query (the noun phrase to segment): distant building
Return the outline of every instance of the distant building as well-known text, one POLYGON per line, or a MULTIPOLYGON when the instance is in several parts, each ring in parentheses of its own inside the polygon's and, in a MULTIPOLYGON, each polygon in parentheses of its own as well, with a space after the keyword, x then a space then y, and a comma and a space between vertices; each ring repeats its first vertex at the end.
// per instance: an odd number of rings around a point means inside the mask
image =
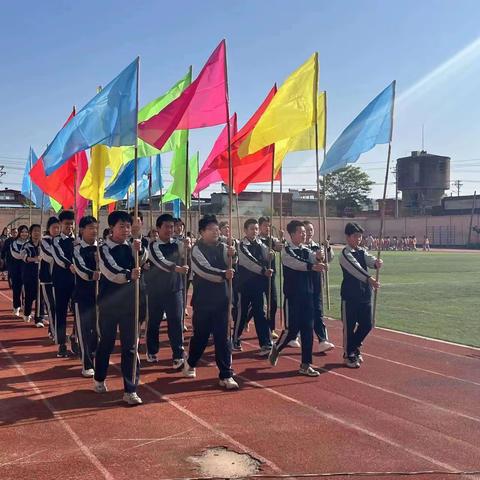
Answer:
POLYGON ((411 215, 422 215, 431 212, 432 208, 440 206, 442 198, 447 190, 450 188, 450 157, 436 155, 430 154, 423 150, 421 151, 413 151, 411 156, 397 159, 397 186, 398 190, 402 191, 402 196, 404 213, 411 215))
POLYGON ((0 208, 22 208, 29 204, 29 200, 22 195, 20 191, 6 188, 4 190, 0 190, 0 208))

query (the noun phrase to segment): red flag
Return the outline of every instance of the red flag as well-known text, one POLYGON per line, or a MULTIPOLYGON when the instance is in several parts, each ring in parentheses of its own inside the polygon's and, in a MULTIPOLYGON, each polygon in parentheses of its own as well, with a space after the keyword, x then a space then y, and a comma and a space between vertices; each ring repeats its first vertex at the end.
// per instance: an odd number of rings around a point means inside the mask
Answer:
MULTIPOLYGON (((240 193, 251 183, 270 182, 272 173, 272 162, 274 158, 274 149, 273 145, 264 148, 250 155, 240 158, 238 155, 238 149, 245 139, 252 131, 276 93, 276 86, 274 86, 258 109, 237 134, 233 136, 231 150, 233 170, 233 188, 236 193, 240 193)), ((217 168, 219 174, 227 185, 229 184, 228 157, 228 151, 227 149, 212 162, 211 168, 217 168)), ((280 179, 281 174, 279 171, 275 179, 276 180, 280 179)))
MULTIPOLYGON (((74 185, 75 171, 77 171, 77 192, 88 168, 88 161, 85 152, 80 152, 73 156, 64 164, 47 178, 45 172, 42 157, 40 157, 30 171, 30 176, 32 180, 41 190, 61 204, 66 209, 72 208, 74 204, 74 185)), ((77 213, 82 216, 88 201, 82 197, 77 193, 77 213)), ((73 118, 75 112, 74 110, 65 123, 66 124, 73 118)))
POLYGON ((175 130, 194 129, 226 123, 227 115, 226 49, 224 40, 222 40, 209 59, 194 82, 187 87, 180 96, 169 104, 156 115, 138 125, 138 136, 143 140, 159 149, 161 149, 175 130))
MULTIPOLYGON (((216 161, 218 156, 220 156, 228 147, 228 134, 227 129, 228 125, 227 124, 221 132, 203 166, 199 173, 196 186, 194 192, 193 191, 194 196, 198 196, 199 192, 216 182, 222 181, 222 177, 216 161)), ((237 132, 237 116, 235 112, 230 121, 230 138, 233 138, 237 132)), ((228 156, 227 158, 227 164, 228 162, 228 156)))

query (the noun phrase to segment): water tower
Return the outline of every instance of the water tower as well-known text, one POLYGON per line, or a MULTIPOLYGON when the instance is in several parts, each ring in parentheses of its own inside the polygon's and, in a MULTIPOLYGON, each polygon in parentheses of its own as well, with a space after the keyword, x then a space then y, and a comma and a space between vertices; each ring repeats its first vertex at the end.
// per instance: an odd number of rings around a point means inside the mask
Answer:
POLYGON ((411 156, 397 159, 397 172, 398 190, 402 191, 402 202, 404 210, 409 213, 415 215, 427 213, 432 207, 441 205, 441 200, 445 193, 450 187, 450 157, 436 155, 430 154, 423 150, 421 151, 413 151, 411 156))

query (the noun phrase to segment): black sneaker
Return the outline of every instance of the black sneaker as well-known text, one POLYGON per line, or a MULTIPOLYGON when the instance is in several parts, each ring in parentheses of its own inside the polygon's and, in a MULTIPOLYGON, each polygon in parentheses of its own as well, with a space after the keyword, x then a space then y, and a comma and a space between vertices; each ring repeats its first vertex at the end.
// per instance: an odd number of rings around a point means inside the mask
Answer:
POLYGON ((233 346, 232 347, 234 351, 243 351, 243 349, 240 341, 236 341, 238 342, 233 342, 233 346))
POLYGON ((279 354, 278 349, 276 344, 273 344, 269 355, 268 358, 269 361, 272 366, 276 366, 278 359, 279 354))
POLYGON ((61 344, 63 345, 59 345, 57 356, 59 358, 66 358, 68 357, 68 353, 67 348, 65 344, 61 344))
POLYGON ((72 335, 69 336, 70 344, 70 349, 71 353, 75 356, 78 356, 79 354, 79 347, 76 336, 72 334, 72 335))

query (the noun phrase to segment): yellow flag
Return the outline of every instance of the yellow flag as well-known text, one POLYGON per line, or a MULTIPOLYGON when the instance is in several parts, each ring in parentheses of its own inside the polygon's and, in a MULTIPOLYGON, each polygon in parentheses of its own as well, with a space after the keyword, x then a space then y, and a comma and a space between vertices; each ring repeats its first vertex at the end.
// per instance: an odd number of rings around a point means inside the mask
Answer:
POLYGON ((93 214, 98 220, 98 215, 100 207, 114 202, 116 200, 104 198, 105 184, 105 172, 107 167, 117 174, 123 163, 123 156, 121 148, 110 148, 104 145, 98 145, 91 148, 91 161, 89 169, 88 169, 80 187, 79 192, 83 197, 92 200, 92 210, 93 214))
MULTIPOLYGON (((276 174, 280 168, 284 159, 288 152, 299 151, 313 150, 316 148, 315 139, 315 126, 311 126, 294 137, 288 138, 275 143, 275 156, 274 163, 276 174)), ((324 150, 326 145, 325 131, 326 119, 326 96, 325 92, 321 92, 317 98, 317 118, 318 148, 324 150)))
POLYGON ((278 142, 282 140, 292 138, 305 131, 315 123, 315 108, 314 101, 317 95, 318 73, 318 54, 315 53, 299 68, 288 77, 278 90, 262 116, 251 133, 239 148, 239 156, 242 157, 254 153, 267 146, 278 142))

